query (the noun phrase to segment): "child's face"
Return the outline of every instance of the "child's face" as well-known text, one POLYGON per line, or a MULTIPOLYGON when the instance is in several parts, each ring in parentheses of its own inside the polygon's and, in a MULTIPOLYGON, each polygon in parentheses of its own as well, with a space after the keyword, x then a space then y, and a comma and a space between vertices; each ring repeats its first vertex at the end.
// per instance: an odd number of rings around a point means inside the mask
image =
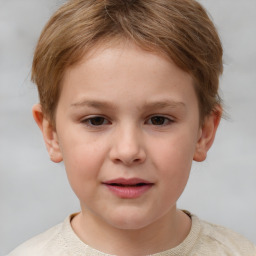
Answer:
POLYGON ((113 46, 109 48, 100 48, 75 66, 66 71, 63 82, 63 86, 56 112, 56 133, 53 129, 51 137, 53 143, 48 147, 52 160, 57 162, 63 159, 71 186, 81 202, 82 210, 91 216, 115 227, 127 229, 134 229, 147 226, 167 215, 171 216, 176 210, 176 202, 184 189, 188 179, 193 158, 197 160, 203 160, 199 151, 206 153, 207 149, 202 143, 204 131, 200 126, 198 102, 193 86, 192 78, 173 63, 157 54, 146 52, 135 46, 129 44, 121 46, 113 46))

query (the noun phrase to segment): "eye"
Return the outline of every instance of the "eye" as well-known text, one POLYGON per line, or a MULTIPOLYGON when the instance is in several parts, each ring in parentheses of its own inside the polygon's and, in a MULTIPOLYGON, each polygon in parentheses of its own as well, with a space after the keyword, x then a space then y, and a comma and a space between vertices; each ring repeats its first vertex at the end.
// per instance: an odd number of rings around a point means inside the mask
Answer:
POLYGON ((93 117, 82 120, 82 123, 84 123, 89 126, 100 126, 105 125, 111 123, 105 118, 100 116, 96 116, 94 117, 93 117))
POLYGON ((167 125, 173 122, 174 121, 166 117, 162 116, 152 116, 148 121, 148 122, 150 125, 161 126, 167 125))

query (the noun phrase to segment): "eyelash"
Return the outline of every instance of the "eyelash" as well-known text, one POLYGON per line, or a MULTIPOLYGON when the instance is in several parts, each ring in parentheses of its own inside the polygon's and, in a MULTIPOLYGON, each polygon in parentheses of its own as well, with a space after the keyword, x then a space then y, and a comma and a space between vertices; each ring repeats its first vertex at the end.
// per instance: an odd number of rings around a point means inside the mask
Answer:
POLYGON ((105 117, 99 116, 95 116, 88 118, 81 121, 82 123, 88 125, 86 126, 95 127, 99 127, 105 125, 111 124, 112 123, 108 121, 105 117), (103 121, 103 123, 96 125, 91 123, 94 121, 103 121))
POLYGON ((167 117, 160 115, 153 115, 155 116, 151 116, 148 120, 147 118, 147 124, 150 119, 151 121, 150 125, 156 126, 166 126, 174 122, 174 120, 168 117, 167 117), (158 125, 156 124, 154 125, 152 122, 154 118, 156 122, 156 119, 163 121, 163 124, 158 124, 158 125))
MULTIPOLYGON (((151 116, 146 120, 145 124, 156 126, 158 127, 165 126, 169 125, 174 122, 174 120, 170 118, 160 115, 153 115, 155 116, 151 116), (163 123, 161 124, 154 124, 152 123, 156 121, 160 121, 163 123)), ((90 127, 96 127, 94 128, 100 127, 111 124, 112 123, 105 118, 106 117, 100 116, 95 116, 88 118, 81 121, 84 124, 90 127), (99 124, 92 123, 96 121, 96 123, 99 122, 99 124)))

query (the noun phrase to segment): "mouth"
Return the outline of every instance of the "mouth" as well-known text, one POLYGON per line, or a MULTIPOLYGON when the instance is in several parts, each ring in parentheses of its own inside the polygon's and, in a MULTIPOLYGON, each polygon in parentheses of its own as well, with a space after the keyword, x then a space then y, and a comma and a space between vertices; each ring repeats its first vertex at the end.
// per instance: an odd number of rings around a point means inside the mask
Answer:
POLYGON ((111 192, 116 196, 120 198, 129 199, 133 199, 137 198, 141 196, 149 190, 151 189, 154 184, 154 183, 144 180, 138 178, 128 179, 121 178, 113 180, 112 180, 101 183, 106 186, 109 190, 111 192))
POLYGON ((125 184, 113 183, 109 183, 111 184, 106 184, 112 186, 127 187, 139 187, 144 186, 150 184, 148 183, 144 183, 130 184, 125 184))

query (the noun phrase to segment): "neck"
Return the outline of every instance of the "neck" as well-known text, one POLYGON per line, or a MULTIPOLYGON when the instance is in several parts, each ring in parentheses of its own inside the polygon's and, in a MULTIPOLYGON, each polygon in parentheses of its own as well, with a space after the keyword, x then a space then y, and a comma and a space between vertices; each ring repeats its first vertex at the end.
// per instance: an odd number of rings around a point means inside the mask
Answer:
POLYGON ((83 242, 96 249, 105 253, 125 256, 128 255, 139 255, 152 254, 170 249, 175 247, 181 243, 185 239, 189 232, 191 227, 191 220, 185 213, 175 208, 175 210, 169 212, 153 223, 145 227, 138 229, 121 229, 114 227, 85 209, 72 220, 72 226, 75 232, 83 242))

